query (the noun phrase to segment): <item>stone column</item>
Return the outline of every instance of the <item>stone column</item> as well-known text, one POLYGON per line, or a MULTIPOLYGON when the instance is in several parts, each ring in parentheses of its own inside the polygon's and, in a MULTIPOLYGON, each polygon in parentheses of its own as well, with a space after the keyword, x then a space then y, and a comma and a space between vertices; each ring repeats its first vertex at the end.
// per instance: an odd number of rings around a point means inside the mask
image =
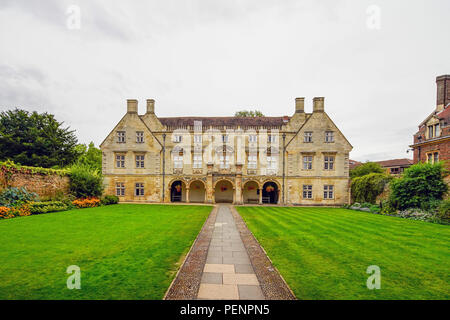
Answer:
POLYGON ((214 203, 214 195, 212 174, 213 172, 213 163, 208 163, 207 166, 207 172, 206 191, 205 189, 206 197, 206 203, 214 203))
POLYGON ((259 203, 260 205, 263 204, 262 201, 262 190, 264 189, 260 188, 259 191, 259 203))
POLYGON ((190 198, 189 193, 190 189, 188 188, 186 188, 186 202, 189 203, 190 203, 190 198))
POLYGON ((242 164, 236 164, 236 171, 235 190, 235 194, 234 203, 237 204, 242 204, 242 164))

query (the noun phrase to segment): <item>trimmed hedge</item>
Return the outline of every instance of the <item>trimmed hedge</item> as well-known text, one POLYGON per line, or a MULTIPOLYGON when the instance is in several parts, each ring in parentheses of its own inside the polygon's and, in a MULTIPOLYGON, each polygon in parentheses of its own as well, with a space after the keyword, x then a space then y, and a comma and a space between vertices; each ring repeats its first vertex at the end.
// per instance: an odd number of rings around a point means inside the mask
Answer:
POLYGON ((7 175, 11 175, 15 173, 34 174, 48 175, 69 176, 71 171, 68 169, 54 169, 38 167, 23 166, 8 160, 9 161, 0 162, 0 169, 3 173, 7 175))
POLYGON ((49 201, 47 202, 33 202, 29 204, 30 210, 32 214, 40 214, 52 212, 64 211, 69 209, 67 205, 61 201, 49 201))

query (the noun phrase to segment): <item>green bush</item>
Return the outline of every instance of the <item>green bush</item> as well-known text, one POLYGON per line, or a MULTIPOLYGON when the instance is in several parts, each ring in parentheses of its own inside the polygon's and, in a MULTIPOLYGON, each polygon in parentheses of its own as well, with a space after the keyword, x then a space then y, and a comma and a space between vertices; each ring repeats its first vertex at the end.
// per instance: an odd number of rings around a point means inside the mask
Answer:
POLYGON ((395 208, 389 200, 385 200, 381 202, 381 208, 380 213, 384 215, 395 215, 397 214, 397 210, 395 208))
POLYGON ((375 205, 370 205, 370 207, 369 208, 372 213, 380 214, 381 212, 381 210, 379 206, 375 205))
POLYGON ((68 210, 68 206, 64 203, 60 201, 49 201, 45 202, 33 202, 29 204, 30 210, 32 214, 41 214, 45 213, 63 211, 68 210))
POLYGON ((403 210, 409 208, 421 208, 424 210, 431 210, 437 206, 437 201, 441 200, 443 196, 447 191, 447 184, 443 181, 444 169, 442 163, 433 164, 427 163, 420 163, 409 167, 401 178, 393 180, 390 186, 391 188, 391 192, 390 199, 392 204, 398 209, 403 210))
POLYGON ((365 203, 374 204, 378 195, 380 195, 384 190, 386 184, 390 181, 391 177, 383 173, 369 173, 369 174, 359 177, 354 178, 351 183, 351 187, 352 197, 354 201, 365 203))
POLYGON ((444 220, 448 222, 450 222, 450 200, 446 199, 448 200, 443 200, 440 204, 440 205, 437 211, 437 215, 439 219, 444 220))
POLYGON ((102 175, 100 171, 87 165, 77 164, 71 167, 70 182, 70 190, 73 195, 77 198, 100 197, 103 191, 103 179, 102 175))
POLYGON ((117 196, 113 195, 106 195, 105 197, 101 199, 101 205, 110 205, 117 204, 119 202, 119 198, 117 196))
POLYGON ((350 175, 351 179, 358 177, 361 177, 368 174, 373 173, 385 173, 385 171, 381 166, 380 164, 372 162, 368 162, 363 164, 362 164, 351 170, 350 171, 350 175))
POLYGON ((38 201, 40 199, 36 193, 29 192, 24 188, 10 187, 3 190, 0 194, 0 206, 9 207, 9 208, 16 207, 20 206, 28 202, 34 201, 38 201))

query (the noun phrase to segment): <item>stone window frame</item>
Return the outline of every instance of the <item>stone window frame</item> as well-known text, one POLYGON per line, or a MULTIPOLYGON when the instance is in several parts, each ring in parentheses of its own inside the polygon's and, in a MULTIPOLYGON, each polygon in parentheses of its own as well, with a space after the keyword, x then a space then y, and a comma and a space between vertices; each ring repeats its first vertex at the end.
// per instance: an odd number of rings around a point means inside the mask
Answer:
POLYGON ((249 137, 249 143, 257 143, 258 139, 258 138, 257 134, 250 134, 249 137))
POLYGON ((279 161, 279 154, 267 154, 267 160, 266 158, 267 164, 267 169, 270 170, 276 170, 278 169, 279 161))
POLYGON ((183 139, 183 136, 178 134, 179 135, 173 135, 173 142, 176 143, 181 143, 183 139))
POLYGON ((426 162, 429 163, 433 164, 439 162, 439 152, 438 150, 434 150, 426 153, 426 162), (436 158, 436 153, 437 155, 437 161, 436 158))
POLYGON ((135 154, 135 164, 137 169, 144 169, 145 167, 145 154, 135 154))
POLYGON ((325 154, 324 157, 324 170, 328 171, 332 171, 335 170, 335 162, 336 158, 335 155, 331 155, 325 154))
POLYGON ((115 168, 122 169, 126 168, 126 154, 124 153, 115 153, 115 168), (119 164, 120 161, 120 166, 119 164))
POLYGON ((326 131, 325 132, 325 143, 333 143, 335 142, 334 137, 334 131, 328 130, 326 131))
POLYGON ((304 141, 302 142, 307 143, 313 143, 312 136, 313 138, 313 132, 311 131, 305 131, 304 134, 304 141))
POLYGON ((116 182, 116 196, 121 197, 125 196, 125 183, 123 182, 116 182))
POLYGON ((145 142, 144 135, 144 131, 136 131, 136 143, 143 143, 145 142))
POLYGON ((135 196, 140 197, 145 196, 145 190, 144 183, 140 182, 136 182, 135 185, 135 196))
POLYGON ((202 143, 202 135, 200 134, 194 134, 194 143, 202 143))
POLYGON ((196 154, 195 152, 193 155, 193 168, 196 169, 201 169, 203 166, 203 157, 201 153, 196 154))
POLYGON ((252 169, 257 169, 258 165, 257 166, 258 160, 258 156, 254 154, 249 154, 247 158, 248 161, 247 168, 252 169))
POLYGON ((324 195, 324 199, 327 200, 334 200, 334 185, 324 185, 324 191, 323 189, 324 195))
POLYGON ((313 170, 313 166, 314 156, 312 155, 303 155, 302 157, 302 161, 303 165, 302 166, 302 170, 313 170))
POLYGON ((122 131, 117 131, 117 143, 126 143, 126 131, 120 130, 122 131))
POLYGON ((313 190, 312 185, 303 185, 303 190, 302 195, 303 193, 303 199, 308 199, 308 200, 312 199, 312 197, 313 193, 312 195, 313 190))

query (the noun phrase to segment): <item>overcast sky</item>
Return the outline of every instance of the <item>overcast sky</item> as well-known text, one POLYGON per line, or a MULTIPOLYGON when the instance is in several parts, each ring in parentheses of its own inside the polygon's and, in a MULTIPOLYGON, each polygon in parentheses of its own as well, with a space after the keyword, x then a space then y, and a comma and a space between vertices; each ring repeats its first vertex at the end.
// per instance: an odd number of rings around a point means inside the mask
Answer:
POLYGON ((306 111, 311 112, 313 96, 325 96, 325 109, 353 146, 351 158, 360 161, 410 157, 406 152, 419 123, 435 109, 436 93, 435 77, 442 74, 450 74, 450 0, 417 1, 313 0, 230 0, 84 1, 44 0, 38 1, 0 0, 0 111, 16 107, 32 110, 51 112, 76 131, 81 143, 94 141, 98 146, 126 111, 126 99, 139 99, 139 113, 145 113, 145 98, 155 98, 157 116, 229 116, 242 109, 258 109, 268 116, 292 115, 295 109, 294 97, 306 97, 306 111), (80 29, 77 28, 77 14, 71 5, 76 5, 80 10, 80 29))

